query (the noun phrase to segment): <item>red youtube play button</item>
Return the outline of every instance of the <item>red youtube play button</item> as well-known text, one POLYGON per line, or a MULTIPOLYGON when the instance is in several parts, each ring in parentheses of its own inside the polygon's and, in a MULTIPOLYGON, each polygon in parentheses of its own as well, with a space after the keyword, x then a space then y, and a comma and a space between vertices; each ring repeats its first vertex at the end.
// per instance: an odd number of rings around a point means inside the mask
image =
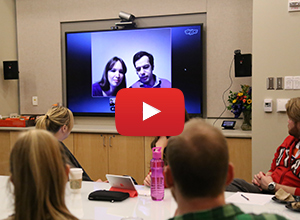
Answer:
POLYGON ((126 136, 175 136, 180 134, 183 130, 185 117, 185 109, 183 93, 179 89, 171 88, 127 88, 120 90, 117 94, 115 104, 115 115, 116 127, 119 134, 126 136))

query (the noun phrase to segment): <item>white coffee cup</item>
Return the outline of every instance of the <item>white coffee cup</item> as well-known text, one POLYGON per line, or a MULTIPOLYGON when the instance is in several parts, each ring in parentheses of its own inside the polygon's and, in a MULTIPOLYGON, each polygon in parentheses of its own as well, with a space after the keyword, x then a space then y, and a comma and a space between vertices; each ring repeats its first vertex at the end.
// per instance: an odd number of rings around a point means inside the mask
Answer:
POLYGON ((76 193, 80 193, 82 186, 82 176, 83 170, 80 168, 71 168, 70 171, 69 176, 69 180, 71 192, 76 193))

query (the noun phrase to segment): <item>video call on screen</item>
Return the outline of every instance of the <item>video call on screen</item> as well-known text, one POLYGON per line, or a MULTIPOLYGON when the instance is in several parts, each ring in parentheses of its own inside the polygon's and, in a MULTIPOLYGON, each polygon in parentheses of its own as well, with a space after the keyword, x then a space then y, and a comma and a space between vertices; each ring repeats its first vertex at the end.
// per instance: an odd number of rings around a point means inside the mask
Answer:
POLYGON ((203 72, 202 39, 202 24, 198 25, 138 29, 124 30, 66 33, 66 91, 67 107, 76 115, 93 115, 110 113, 114 113, 114 107, 115 97, 92 97, 92 84, 96 82, 100 81, 106 64, 112 57, 117 56, 124 60, 127 68, 126 79, 127 88, 130 86, 139 79, 132 61, 134 54, 140 51, 145 51, 153 55, 154 59, 154 68, 153 72, 157 77, 168 79, 171 83, 173 88, 178 88, 183 92, 185 99, 185 106, 188 113, 193 114, 202 114, 202 77, 203 72))

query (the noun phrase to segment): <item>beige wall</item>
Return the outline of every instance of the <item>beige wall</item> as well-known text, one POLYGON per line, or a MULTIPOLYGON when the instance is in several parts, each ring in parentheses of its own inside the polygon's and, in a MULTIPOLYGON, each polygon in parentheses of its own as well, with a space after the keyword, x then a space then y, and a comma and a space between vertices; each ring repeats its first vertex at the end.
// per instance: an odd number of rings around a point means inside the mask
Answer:
MULTIPOLYGON (((181 1, 170 0, 160 1, 156 0, 144 2, 135 0, 125 1, 107 1, 101 0, 79 1, 63 0, 65 1, 51 0, 46 1, 31 0, 29 1, 17 1, 18 23, 18 47, 21 77, 21 113, 44 113, 51 104, 62 100, 61 87, 61 65, 59 25, 60 21, 71 21, 116 18, 120 9, 138 16, 146 16, 182 13, 207 12, 207 80, 208 117, 217 117, 223 110, 221 98, 222 93, 229 83, 228 74, 234 50, 239 48, 245 53, 253 52, 253 120, 252 143, 253 173, 268 170, 275 150, 287 134, 287 118, 285 113, 276 113, 275 109, 270 113, 263 113, 263 98, 272 98, 274 106, 277 98, 287 98, 299 96, 299 90, 286 91, 266 90, 266 77, 275 76, 300 75, 300 44, 298 43, 300 34, 300 12, 288 13, 287 8, 287 1, 273 1, 271 8, 268 1, 254 0, 232 0, 222 1, 222 5, 219 0, 195 0, 181 1), (39 96, 39 107, 31 107, 31 98, 34 94, 39 96), (253 30, 252 27, 252 14, 253 16, 253 30)), ((2 61, 17 59, 14 5, 14 0, 1 0, 0 5, 0 24, 1 28, 0 75, 0 114, 4 115, 18 111, 18 93, 17 80, 3 80, 2 61)), ((113 123, 113 118, 100 119, 97 121, 78 117, 77 121, 81 123, 113 123)), ((252 83, 250 78, 235 78, 234 83, 234 90, 242 83, 252 83)), ((227 110, 224 116, 232 116, 227 110)))
MULTIPOLYGON (((137 17, 142 16, 148 16, 178 14, 201 12, 207 12, 207 83, 208 87, 207 96, 207 117, 217 117, 223 111, 224 107, 222 100, 222 93, 230 84, 228 74, 235 49, 240 49, 245 53, 251 53, 252 47, 251 41, 252 19, 252 1, 227 0, 220 5, 218 0, 194 0, 182 1, 166 0, 162 2, 158 0, 148 1, 140 1, 136 0, 126 1, 118 1, 90 0, 88 5, 86 1, 63 0, 65 1, 52 0, 44 1, 34 0, 28 1, 16 1, 17 7, 18 46, 20 70, 20 106, 22 114, 44 113, 52 103, 62 102, 61 57, 60 30, 60 22, 67 21, 94 20, 116 18, 121 10, 129 12, 133 14, 137 17), (31 101, 31 97, 36 95, 39 99, 39 106, 32 106, 31 101)), ((251 77, 234 79, 233 90, 238 90, 241 83, 251 84, 251 77)), ((223 116, 232 117, 230 112, 227 110, 223 116)), ((111 122, 114 124, 113 117, 111 122)))
POLYGON ((5 116, 9 116, 10 113, 19 113, 18 92, 18 80, 4 80, 3 71, 3 61, 8 61, 17 60, 17 52, 16 29, 15 4, 14 0, 1 0, 0 3, 0 49, 0 109, 0 115, 5 116))
POLYGON ((266 171, 270 168, 270 164, 276 148, 282 143, 287 134, 287 117, 285 113, 276 113, 276 98, 288 98, 295 97, 300 95, 300 90, 266 90, 266 81, 267 77, 300 76, 300 43, 294 43, 299 41, 300 31, 300 12, 288 12, 288 1, 272 1, 272 6, 270 7, 269 1, 253 0, 253 75, 252 79, 253 85, 253 113, 252 126, 253 124, 252 139, 253 173, 256 173, 261 170, 266 171), (274 108, 272 113, 265 113, 263 110, 263 102, 265 98, 269 98, 273 99, 273 104, 274 108))
MULTIPOLYGON (((207 73, 207 117, 218 117, 224 109, 222 98, 223 91, 230 85, 229 72, 235 49, 241 49, 243 53, 252 53, 252 14, 253 0, 225 0, 220 5, 220 0, 188 0, 184 1, 174 0, 161 0, 144 1, 132 0, 124 1, 90 0, 86 1, 60 0, 28 0, 26 1, 16 1, 18 44, 15 39, 16 34, 14 30, 9 36, 9 48, 15 52, 9 59, 16 59, 16 45, 18 45, 18 55, 20 75, 20 113, 27 114, 45 113, 51 104, 62 101, 61 57, 60 22, 69 21, 95 20, 116 18, 121 10, 132 13, 137 17, 142 16, 150 16, 205 12, 207 16, 206 41, 207 39, 206 51, 207 61, 206 65, 207 73), (31 96, 38 96, 39 106, 32 106, 31 96)), ((15 27, 14 0, 2 0, 0 7, 2 11, 2 5, 6 6, 9 1, 9 14, 0 13, 0 17, 13 20, 9 26, 13 31, 15 27)), ((75 123, 104 124, 114 124, 114 118, 89 118, 77 117, 75 123)), ((239 89, 241 84, 251 84, 251 77, 233 78, 233 85, 231 89, 235 91, 239 89)), ((15 112, 18 106, 8 110, 3 109, 1 100, 6 97, 1 88, 0 99, 0 115, 2 111, 15 112)), ((16 94, 8 100, 12 103, 18 103, 18 98, 16 94)), ((234 117, 229 111, 225 111, 222 117, 234 117)), ((0 61, 7 52, 0 50, 0 61)), ((17 93, 18 88, 15 82, 12 92, 17 93)), ((0 37, 5 36, 1 30, 0 37)), ((3 18, 0 25, 4 25, 3 18)), ((0 87, 3 82, 0 78, 0 87)), ((219 126, 221 120, 215 125, 219 126)))
POLYGON ((18 29, 19 61, 21 73, 20 80, 20 103, 21 113, 43 113, 49 108, 52 103, 62 102, 61 58, 60 29, 60 22, 67 21, 94 20, 113 18, 117 18, 119 11, 123 10, 132 13, 136 16, 142 16, 183 13, 200 11, 200 5, 204 5, 203 9, 205 12, 205 1, 194 0, 190 0, 188 4, 184 4, 177 0, 175 4, 173 0, 162 1, 139 1, 135 0, 127 1, 115 1, 97 0, 83 1, 63 0, 65 1, 55 0, 48 0, 44 1, 34 0, 29 1, 17 1, 17 11, 18 17, 17 21, 18 29), (31 96, 37 95, 39 99, 39 106, 31 106, 31 96), (31 68, 34 62, 36 68, 31 68), (162 6, 157 7, 158 4, 162 6))
MULTIPOLYGON (((252 53, 252 0, 240 1, 230 0, 222 1, 222 5, 219 0, 207 0, 207 117, 218 117, 224 109, 224 105, 222 101, 222 94, 230 85, 229 73, 230 69, 230 65, 234 57, 234 50, 241 49, 241 53, 252 53)), ((251 85, 251 77, 244 77, 234 78, 233 66, 230 73, 233 80, 232 91, 239 91, 241 83, 251 85)), ((222 117, 234 117, 231 112, 226 110, 222 117)), ((228 91, 224 96, 227 104, 228 91)), ((218 122, 221 123, 222 119, 218 122)))

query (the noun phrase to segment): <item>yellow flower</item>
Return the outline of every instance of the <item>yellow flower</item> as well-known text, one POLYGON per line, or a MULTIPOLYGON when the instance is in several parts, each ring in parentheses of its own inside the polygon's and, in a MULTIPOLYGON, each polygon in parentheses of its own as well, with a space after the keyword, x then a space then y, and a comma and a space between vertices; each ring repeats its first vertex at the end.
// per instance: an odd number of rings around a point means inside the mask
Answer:
POLYGON ((238 96, 243 96, 243 93, 239 92, 241 93, 238 93, 238 96))
POLYGON ((251 98, 250 100, 249 98, 247 101, 248 104, 251 104, 252 102, 251 98))
POLYGON ((236 103, 237 100, 236 99, 232 101, 232 103, 236 103))

